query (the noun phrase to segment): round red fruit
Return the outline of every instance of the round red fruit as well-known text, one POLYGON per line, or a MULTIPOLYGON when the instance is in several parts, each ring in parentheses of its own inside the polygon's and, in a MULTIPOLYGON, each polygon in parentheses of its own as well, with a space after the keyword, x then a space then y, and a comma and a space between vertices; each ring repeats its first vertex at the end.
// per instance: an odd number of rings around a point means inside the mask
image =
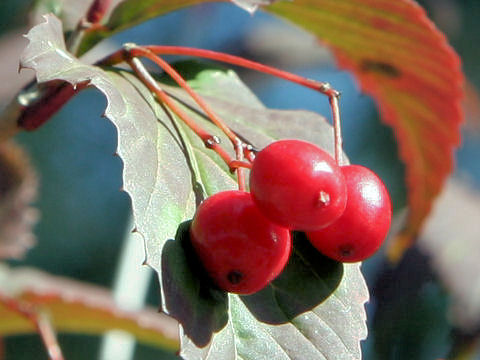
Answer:
POLYGON ((361 261, 373 255, 381 245, 387 235, 391 222, 391 201, 386 187, 377 175, 366 167, 355 165, 341 167, 347 186, 347 203, 345 211, 340 218, 327 227, 315 232, 307 232, 307 237, 314 246, 323 254, 338 261, 345 262, 354 262, 361 261))
POLYGON ((190 228, 190 235, 193 246, 197 253, 202 264, 215 283, 223 290, 241 294, 250 294, 261 290, 279 274, 287 263, 291 250, 291 235, 289 230, 274 223, 265 218, 255 205, 249 193, 241 191, 226 191, 215 194, 204 201, 197 210, 190 228))
POLYGON ((274 222, 291 229, 306 231, 317 230, 326 226, 338 218, 344 211, 346 204, 346 187, 343 174, 333 158, 326 152, 315 145, 308 142, 297 140, 280 140, 269 145, 259 152, 254 160, 250 174, 250 191, 255 202, 264 215, 274 222))

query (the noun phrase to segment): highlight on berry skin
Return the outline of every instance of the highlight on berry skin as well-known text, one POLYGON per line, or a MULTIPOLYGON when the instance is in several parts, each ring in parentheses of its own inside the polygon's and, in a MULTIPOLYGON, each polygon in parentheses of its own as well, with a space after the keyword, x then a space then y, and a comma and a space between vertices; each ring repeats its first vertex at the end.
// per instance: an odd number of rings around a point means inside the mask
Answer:
POLYGON ((241 190, 220 192, 207 198, 198 208, 190 229, 191 242, 200 260, 213 282, 222 290, 240 294, 251 294, 262 289, 278 276, 288 262, 292 245, 290 229, 301 230, 305 223, 299 224, 297 219, 307 217, 309 230, 305 231, 308 239, 318 251, 339 262, 354 262, 361 261, 373 255, 384 241, 391 223, 391 206, 389 194, 384 184, 376 174, 367 168, 358 165, 338 166, 329 154, 312 144, 297 140, 282 140, 271 144, 259 152, 253 163, 250 175, 250 193, 241 190), (337 202, 334 216, 322 213, 337 202))
POLYGON ((335 222, 320 230, 306 233, 308 240, 324 255, 341 262, 355 262, 364 260, 370 257, 379 249, 386 237, 390 227, 392 211, 390 198, 387 189, 379 177, 372 171, 365 167, 357 165, 341 166, 347 185, 347 203, 344 213, 335 222))
POLYGON ((345 180, 340 168, 331 155, 314 144, 299 140, 281 140, 268 145, 257 154, 250 173, 250 190, 255 203, 263 214, 272 221, 291 230, 310 231, 321 229, 334 221, 343 213, 347 201, 345 180))
POLYGON ((211 196, 202 203, 197 210, 190 228, 190 236, 191 242, 203 266, 210 277, 220 289, 230 292, 241 294, 250 294, 261 290, 280 274, 288 261, 291 250, 291 235, 289 230, 270 221, 258 210, 251 197, 250 193, 241 191, 224 191, 211 196))

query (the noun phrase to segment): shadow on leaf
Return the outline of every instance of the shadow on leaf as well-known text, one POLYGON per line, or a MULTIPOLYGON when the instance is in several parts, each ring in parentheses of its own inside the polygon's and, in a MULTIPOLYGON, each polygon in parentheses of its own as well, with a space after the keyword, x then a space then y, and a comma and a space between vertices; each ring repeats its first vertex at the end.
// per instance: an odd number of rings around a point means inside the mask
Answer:
POLYGON ((163 302, 167 313, 180 322, 184 332, 197 346, 202 347, 207 345, 214 334, 224 328, 228 321, 228 301, 226 293, 216 289, 199 263, 189 240, 189 229, 191 221, 181 223, 177 231, 176 240, 167 240, 162 253, 162 283, 164 295, 163 302))
POLYGON ((322 303, 334 292, 341 282, 344 273, 343 264, 335 261, 324 256, 310 244, 303 233, 294 233, 294 248, 288 264, 279 277, 263 290, 252 295, 241 297, 243 302, 254 316, 260 321, 271 324, 280 324, 288 322, 297 316, 314 308, 322 303))

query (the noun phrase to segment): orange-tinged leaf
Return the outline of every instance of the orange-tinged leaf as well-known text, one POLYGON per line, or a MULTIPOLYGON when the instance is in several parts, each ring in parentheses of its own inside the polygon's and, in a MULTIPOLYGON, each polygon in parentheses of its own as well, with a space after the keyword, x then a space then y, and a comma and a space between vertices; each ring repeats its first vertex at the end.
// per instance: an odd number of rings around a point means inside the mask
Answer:
MULTIPOLYGON (((13 285, 15 289, 5 289, 0 285, 2 292, 12 292, 12 296, 19 300, 38 307, 39 311, 45 311, 51 319, 54 328, 59 332, 95 335, 99 335, 110 330, 121 330, 131 333, 140 342, 150 345, 173 350, 177 350, 179 346, 177 325, 176 321, 152 309, 147 309, 134 312, 123 311, 116 306, 108 290, 100 287, 64 278, 49 275, 36 270, 19 268, 11 270, 1 267, 1 271, 9 283, 4 285, 8 288, 13 285)), ((35 326, 29 321, 0 303, 0 336, 8 336, 35 332, 35 326)))
POLYGON ((353 72, 357 78, 363 91, 373 97, 377 102, 382 120, 393 128, 399 145, 399 153, 406 166, 406 181, 408 189, 409 214, 405 227, 392 244, 389 253, 391 260, 398 259, 413 242, 432 206, 432 202, 440 192, 453 166, 453 151, 460 141, 460 124, 463 118, 461 109, 463 77, 459 58, 448 44, 444 36, 427 17, 424 10, 412 0, 296 0, 292 2, 279 2, 265 9, 285 18, 312 32, 333 51, 340 67, 353 72))

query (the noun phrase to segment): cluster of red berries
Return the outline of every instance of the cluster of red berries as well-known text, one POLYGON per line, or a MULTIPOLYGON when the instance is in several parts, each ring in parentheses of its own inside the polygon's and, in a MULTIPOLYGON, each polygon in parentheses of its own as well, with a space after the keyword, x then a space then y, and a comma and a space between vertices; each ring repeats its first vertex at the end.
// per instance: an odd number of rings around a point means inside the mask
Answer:
POLYGON ((313 246, 326 256, 341 262, 356 262, 370 257, 380 246, 389 230, 391 219, 391 205, 389 195, 383 183, 371 170, 357 165, 339 166, 329 154, 311 143, 297 140, 281 140, 271 144, 257 154, 250 173, 250 193, 241 191, 227 191, 218 193, 208 198, 199 206, 192 223, 190 231, 192 243, 203 265, 216 284, 225 291, 243 294, 253 293, 263 288, 279 274, 287 263, 291 250, 291 230, 303 231, 313 246))

